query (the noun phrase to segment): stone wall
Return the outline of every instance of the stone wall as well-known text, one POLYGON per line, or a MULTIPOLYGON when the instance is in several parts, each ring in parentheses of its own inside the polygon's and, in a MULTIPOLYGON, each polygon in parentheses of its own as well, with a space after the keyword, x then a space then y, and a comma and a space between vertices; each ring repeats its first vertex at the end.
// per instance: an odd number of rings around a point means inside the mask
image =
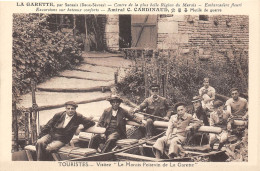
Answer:
POLYGON ((106 19, 105 28, 104 38, 106 43, 107 49, 111 51, 118 51, 119 49, 119 15, 106 15, 106 19))
MULTIPOLYGON (((249 17, 244 15, 211 15, 207 16, 191 15, 174 15, 170 16, 164 15, 158 15, 158 32, 157 49, 178 49, 180 53, 184 54, 193 53, 192 51, 197 50, 200 59, 205 59, 207 60, 213 57, 220 56, 218 57, 222 58, 226 55, 222 55, 229 51, 243 51, 244 55, 248 58, 249 32, 249 17)), ((104 42, 106 43, 107 49, 115 51, 119 50, 119 15, 104 15, 104 42)))
POLYGON ((246 57, 248 52, 249 38, 249 17, 241 15, 223 15, 209 16, 189 15, 181 16, 175 15, 166 17, 159 15, 158 18, 158 38, 157 47, 161 49, 179 49, 181 53, 189 53, 192 49, 196 49, 201 59, 208 59, 217 55, 218 56, 224 53, 231 51, 243 51, 246 57))
POLYGON ((238 87, 245 92, 247 92, 248 76, 248 62, 249 58, 248 54, 249 46, 249 17, 244 15, 216 15, 202 16, 196 15, 174 16, 166 16, 158 15, 158 38, 157 47, 160 49, 175 49, 177 53, 176 53, 171 56, 180 58, 191 68, 196 70, 197 75, 210 77, 213 85, 218 85, 220 81, 224 84, 218 88, 218 92, 225 93, 225 87, 238 87))

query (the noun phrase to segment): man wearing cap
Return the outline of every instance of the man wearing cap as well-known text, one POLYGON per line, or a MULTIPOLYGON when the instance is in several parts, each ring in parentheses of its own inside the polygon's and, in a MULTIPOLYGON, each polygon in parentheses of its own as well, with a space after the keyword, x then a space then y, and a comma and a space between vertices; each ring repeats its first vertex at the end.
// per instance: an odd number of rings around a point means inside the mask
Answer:
POLYGON ((232 117, 236 118, 240 118, 244 120, 248 119, 248 104, 247 100, 241 97, 239 97, 239 90, 237 88, 233 88, 230 90, 231 94, 231 98, 226 101, 227 110, 231 115, 232 117))
POLYGON ((71 101, 65 103, 65 105, 66 111, 60 112, 54 115, 52 119, 48 121, 48 122, 42 129, 38 139, 36 143, 36 146, 37 160, 49 160, 49 156, 50 152, 58 150, 60 148, 66 144, 69 143, 77 129, 81 123, 84 127, 86 129, 95 125, 95 122, 93 121, 89 118, 87 118, 80 114, 75 111, 78 106, 75 102, 71 101))
MULTIPOLYGON (((126 132, 126 118, 127 118, 136 122, 141 123, 141 120, 136 118, 132 115, 128 113, 129 112, 122 108, 121 109, 120 105, 123 100, 117 95, 111 95, 111 96, 108 100, 112 106, 106 109, 105 109, 99 121, 97 126, 106 128, 105 137, 105 143, 101 150, 102 153, 108 152, 112 150, 115 146, 118 139, 123 139, 127 137, 126 132)), ((101 141, 102 141, 100 136, 96 135, 95 140, 97 146, 101 141)))
MULTIPOLYGON (((159 85, 155 84, 154 84, 150 86, 150 90, 149 91, 151 95, 151 96, 145 99, 138 107, 133 110, 134 113, 137 112, 141 111, 145 109, 146 109, 146 113, 151 115, 158 116, 168 121, 171 115, 171 113, 169 110, 169 105, 166 99, 166 98, 159 96, 159 85)), ((146 121, 145 125, 146 131, 146 137, 148 138, 152 136, 154 127, 153 123, 156 119, 152 117, 149 117, 146 121)))
POLYGON ((192 101, 193 105, 193 117, 198 119, 202 121, 204 122, 202 123, 206 126, 209 126, 209 123, 208 118, 206 112, 202 107, 201 100, 202 100, 200 96, 194 96, 192 101))
POLYGON ((214 112, 210 113, 210 126, 214 126, 223 128, 221 133, 217 135, 212 133, 209 134, 210 137, 209 142, 211 148, 213 149, 214 145, 217 140, 219 140, 219 143, 218 150, 222 150, 221 149, 226 142, 228 137, 228 132, 231 128, 231 125, 229 121, 230 115, 229 113, 223 110, 224 106, 222 101, 218 100, 213 102, 213 111, 214 112))
POLYGON ((182 146, 185 141, 187 137, 187 133, 189 132, 193 132, 199 128, 202 124, 202 121, 192 117, 192 115, 187 113, 186 110, 186 104, 184 103, 177 103, 174 108, 177 110, 177 115, 175 115, 171 116, 166 133, 166 136, 159 138, 153 146, 153 151, 156 157, 157 158, 161 158, 161 157, 166 149, 166 147, 169 147, 168 154, 169 158, 173 158, 179 156, 182 150, 182 146), (194 123, 191 126, 190 123, 194 123))
POLYGON ((209 109, 207 110, 212 111, 213 106, 213 102, 215 98, 215 89, 211 86, 209 84, 209 78, 204 78, 203 81, 203 87, 199 89, 199 94, 202 98, 202 107, 205 109, 209 109))

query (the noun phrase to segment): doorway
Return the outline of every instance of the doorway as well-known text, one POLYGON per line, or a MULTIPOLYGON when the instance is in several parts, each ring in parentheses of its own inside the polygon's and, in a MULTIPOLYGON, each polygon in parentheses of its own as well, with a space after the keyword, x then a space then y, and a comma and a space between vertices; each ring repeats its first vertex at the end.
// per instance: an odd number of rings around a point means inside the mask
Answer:
POLYGON ((132 39, 131 34, 131 15, 119 15, 119 47, 122 48, 130 48, 131 46, 132 39))

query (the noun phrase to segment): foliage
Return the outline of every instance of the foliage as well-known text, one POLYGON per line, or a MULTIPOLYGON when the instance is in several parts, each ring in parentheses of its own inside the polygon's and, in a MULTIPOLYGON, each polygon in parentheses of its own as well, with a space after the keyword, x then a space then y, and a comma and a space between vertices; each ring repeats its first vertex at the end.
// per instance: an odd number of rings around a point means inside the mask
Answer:
POLYGON ((131 100, 135 103, 140 103, 140 101, 144 100, 145 87, 144 84, 144 76, 143 72, 139 71, 137 71, 137 72, 133 69, 128 72, 128 73, 123 79, 122 81, 117 84, 117 86, 118 90, 128 97, 131 100))
POLYGON ((47 78, 54 75, 59 71, 70 67, 75 64, 77 64, 82 60, 81 53, 80 45, 74 38, 71 32, 54 31, 49 29, 47 20, 50 15, 44 14, 13 14, 13 63, 12 67, 13 73, 13 92, 14 98, 27 91, 30 86, 30 80, 33 79, 38 83, 41 82, 47 78))
MULTIPOLYGON (((221 59, 213 57, 207 60, 200 60, 197 49, 193 49, 191 48, 189 53, 180 55, 179 50, 173 51, 161 50, 154 51, 154 55, 148 50, 144 50, 143 55, 139 52, 136 53, 132 51, 125 52, 127 57, 136 61, 135 69, 132 70, 123 82, 119 84, 119 89, 126 95, 130 93, 133 101, 136 101, 135 97, 140 98, 138 97, 144 98, 145 81, 145 74, 147 78, 147 89, 152 82, 157 82, 161 88, 165 87, 165 92, 164 96, 173 104, 179 101, 190 103, 193 96, 198 95, 198 91, 202 86, 203 78, 208 77, 210 78, 210 85, 216 89, 217 93, 229 96, 229 90, 233 87, 237 87, 247 94, 247 88, 241 82, 241 81, 235 61, 231 61, 225 54, 214 54, 217 56, 222 56, 221 59), (134 89, 142 89, 142 91, 135 92, 134 89)), ((241 66, 246 78, 248 78, 248 63, 245 52, 240 53, 240 59, 239 59, 241 66)), ((236 51, 233 51, 234 56, 239 56, 236 51)), ((162 90, 161 91, 161 95, 163 95, 162 90)))

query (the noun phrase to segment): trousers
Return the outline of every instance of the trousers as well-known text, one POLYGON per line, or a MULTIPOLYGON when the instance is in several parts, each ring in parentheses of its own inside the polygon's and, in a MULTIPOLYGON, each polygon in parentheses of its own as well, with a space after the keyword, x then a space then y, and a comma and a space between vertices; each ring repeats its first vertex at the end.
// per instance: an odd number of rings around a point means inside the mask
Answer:
POLYGON ((155 122, 151 119, 149 118, 145 121, 147 121, 145 125, 146 132, 146 136, 151 137, 149 136, 153 136, 154 128, 153 122, 155 122))
POLYGON ((48 134, 44 136, 37 140, 36 147, 37 161, 48 161, 49 159, 50 153, 59 149, 66 144, 62 142, 57 140, 53 140, 51 136, 51 135, 48 134))
POLYGON ((90 143, 89 147, 92 148, 93 148, 97 149, 100 144, 105 143, 104 144, 101 148, 101 153, 109 152, 110 151, 116 146, 116 142, 119 138, 120 136, 118 132, 114 132, 110 134, 107 134, 105 141, 104 143, 104 138, 103 140, 100 135, 96 135, 92 137, 90 143))
POLYGON ((157 140, 155 144, 153 146, 153 151, 155 154, 155 150, 161 151, 160 152, 160 154, 163 155, 166 150, 167 146, 169 148, 168 152, 168 156, 173 158, 179 156, 179 154, 182 150, 182 145, 185 141, 186 139, 187 138, 177 134, 176 135, 172 135, 169 139, 165 136, 158 139, 157 140))
POLYGON ((209 136, 210 136, 209 141, 210 144, 214 144, 215 143, 219 140, 220 143, 225 143, 227 141, 228 137, 228 132, 227 132, 223 130, 220 134, 216 134, 210 133, 209 136))

